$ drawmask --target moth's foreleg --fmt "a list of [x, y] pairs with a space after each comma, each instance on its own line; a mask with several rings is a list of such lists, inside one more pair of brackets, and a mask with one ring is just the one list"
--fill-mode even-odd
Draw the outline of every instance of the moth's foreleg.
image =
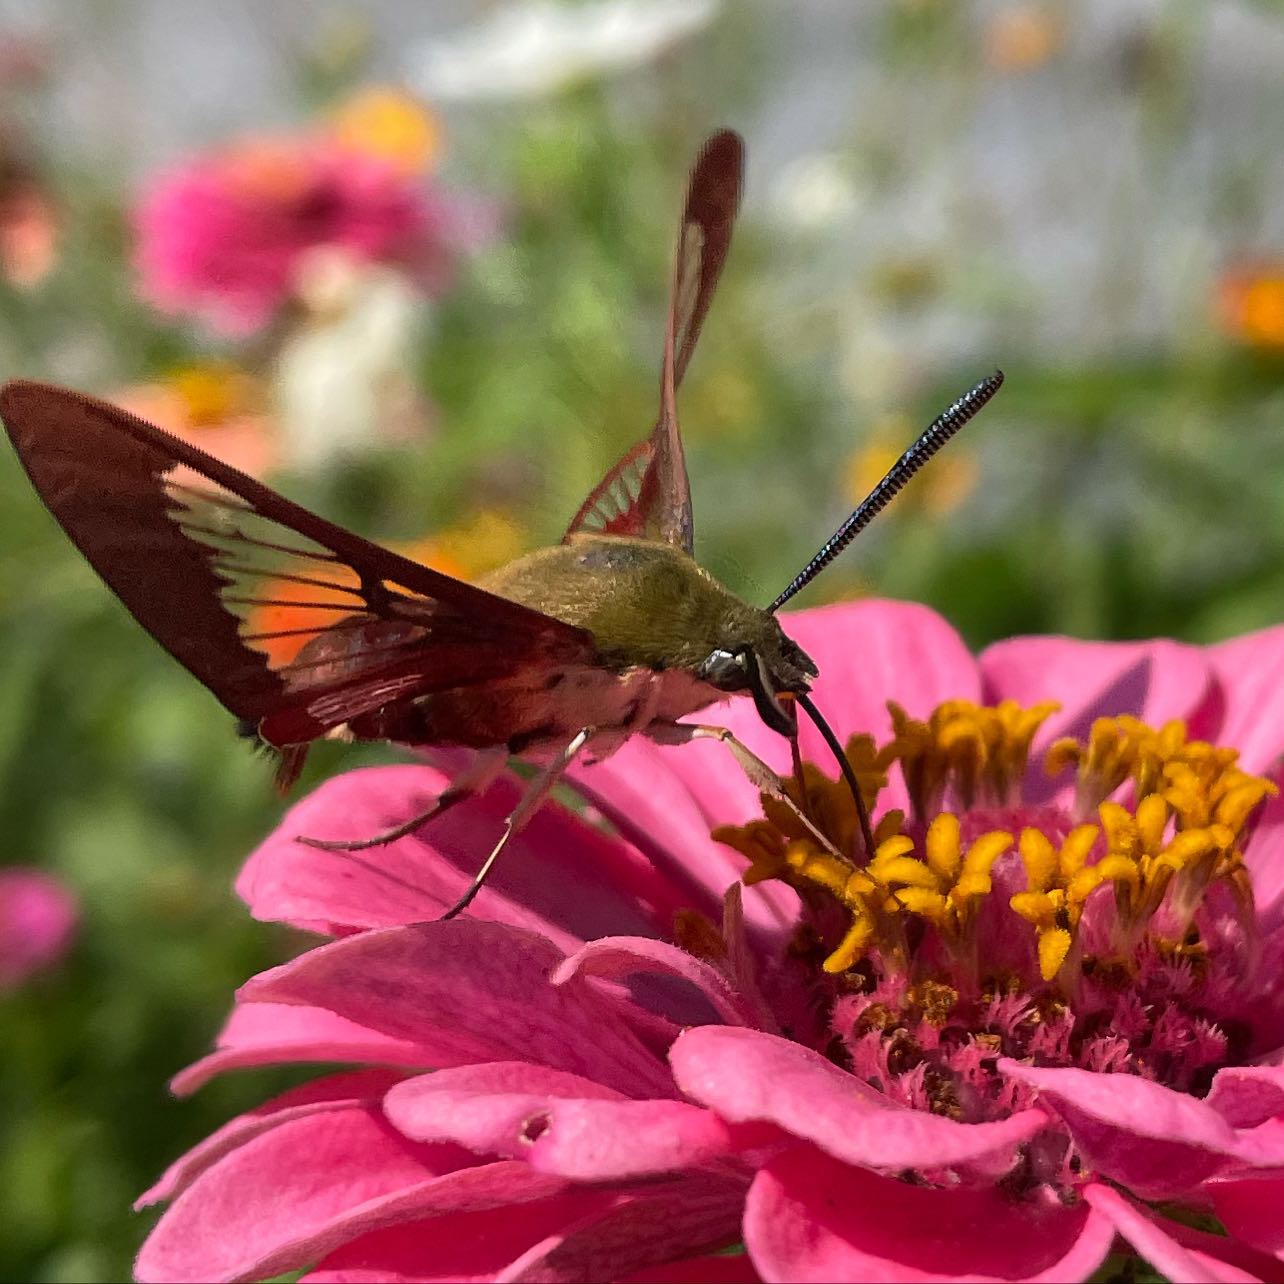
[[714, 739], [724, 744], [755, 788], [779, 801], [790, 810], [818, 844], [828, 853], [850, 863], [849, 857], [839, 851], [789, 795], [780, 776], [727, 729], [713, 725], [656, 722], [643, 733], [658, 744], [679, 745], [702, 739]]
[[507, 753], [503, 750], [487, 750], [478, 754], [475, 762], [435, 799], [429, 807], [404, 822], [364, 839], [354, 840], [327, 840], [298, 835], [297, 841], [305, 845], [325, 851], [348, 852], [365, 850], [392, 842], [414, 832], [455, 805], [482, 792], [495, 780], [507, 761]]
[[545, 800], [567, 768], [595, 735], [595, 728], [584, 728], [575, 735], [531, 781], [517, 805], [507, 818], [501, 836], [479, 870], [465, 894], [441, 917], [442, 921], [454, 918], [468, 906], [482, 888], [497, 860], [511, 839], [523, 828]]

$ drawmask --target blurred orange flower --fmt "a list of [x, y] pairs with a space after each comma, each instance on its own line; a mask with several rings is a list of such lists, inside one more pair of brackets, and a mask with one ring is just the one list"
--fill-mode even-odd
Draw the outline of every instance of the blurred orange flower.
[[1233, 340], [1261, 347], [1284, 350], [1284, 261], [1276, 260], [1243, 265], [1226, 270], [1216, 284], [1215, 311], [1220, 327]]
[[59, 230], [57, 211], [51, 195], [22, 141], [0, 127], [0, 274], [7, 283], [19, 289], [29, 289], [39, 284], [48, 274], [56, 262]]
[[1015, 4], [992, 17], [985, 34], [985, 50], [988, 63], [996, 72], [1017, 73], [1034, 70], [1048, 62], [1063, 46], [1065, 33], [1062, 19], [1048, 4]]
[[179, 366], [156, 379], [119, 390], [109, 398], [121, 408], [181, 438], [234, 467], [257, 478], [273, 470], [279, 463], [279, 448], [273, 422], [262, 408], [266, 396], [256, 379], [230, 362], [210, 361]]

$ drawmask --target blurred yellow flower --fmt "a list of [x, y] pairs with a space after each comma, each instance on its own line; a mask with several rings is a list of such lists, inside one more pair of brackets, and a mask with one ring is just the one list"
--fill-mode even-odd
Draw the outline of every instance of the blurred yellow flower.
[[251, 376], [230, 362], [213, 360], [175, 367], [162, 380], [179, 397], [185, 412], [186, 426], [193, 429], [222, 425], [235, 416], [250, 412], [260, 399], [257, 383]]
[[1229, 269], [1218, 281], [1216, 293], [1216, 312], [1222, 329], [1233, 339], [1266, 348], [1284, 349], [1284, 261]]
[[1019, 73], [1037, 69], [1051, 59], [1063, 45], [1065, 32], [1061, 17], [1047, 4], [1030, 3], [1014, 5], [995, 15], [991, 20], [985, 35], [985, 53], [990, 67], [998, 72]]
[[[914, 510], [936, 517], [945, 516], [959, 507], [975, 488], [977, 481], [976, 461], [954, 444], [950, 450], [934, 461], [930, 467], [909, 483], [893, 510], [905, 513]], [[897, 415], [887, 417], [876, 424], [868, 440], [848, 457], [845, 470], [846, 496], [854, 506], [862, 501], [902, 454], [906, 443], [914, 439], [914, 426], [906, 416]]]
[[405, 91], [390, 87], [373, 86], [360, 91], [339, 105], [330, 118], [330, 132], [337, 142], [346, 147], [390, 161], [404, 175], [428, 173], [439, 153], [442, 133], [440, 121], [420, 100]]
[[470, 579], [500, 566], [526, 551], [527, 543], [523, 529], [511, 515], [496, 509], [482, 509], [457, 524], [439, 532], [431, 541], [438, 553], [460, 567], [460, 572]]

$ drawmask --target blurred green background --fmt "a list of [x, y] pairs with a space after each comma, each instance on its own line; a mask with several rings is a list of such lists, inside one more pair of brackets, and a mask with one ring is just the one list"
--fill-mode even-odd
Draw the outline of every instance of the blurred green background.
[[[613, 1], [602, 5], [111, 3], [0, 3], [0, 375], [46, 378], [119, 398], [340, 520], [467, 574], [557, 537], [596, 478], [652, 421], [673, 227], [686, 169], [703, 135], [724, 123], [742, 130], [750, 149], [745, 208], [730, 263], [681, 399], [702, 562], [752, 600], [770, 599], [921, 425], [981, 375], [1001, 365], [1009, 379], [998, 400], [808, 595], [807, 602], [875, 592], [931, 603], [976, 646], [1021, 631], [1208, 641], [1278, 622], [1284, 575], [1284, 10], [1276, 2], [1058, 3]], [[176, 1103], [164, 1081], [207, 1049], [240, 981], [298, 948], [287, 932], [252, 923], [229, 889], [239, 863], [280, 813], [267, 776], [211, 697], [149, 641], [70, 548], [6, 450], [0, 452], [0, 819], [5, 863], [48, 871], [77, 899], [80, 919], [69, 949], [0, 992], [0, 1277], [45, 1280], [121, 1279], [149, 1222], [128, 1205], [179, 1152], [283, 1083], [278, 1073], [242, 1073]], [[209, 170], [228, 149], [249, 156], [267, 135], [280, 155], [332, 142], [382, 158], [420, 195], [454, 202], [456, 228], [435, 249], [454, 263], [449, 282], [391, 254], [375, 264], [315, 246], [291, 265], [270, 316], [229, 334], [196, 308], [149, 304], [137, 263], [140, 201], [178, 165]], [[395, 751], [322, 747], [303, 786]]]

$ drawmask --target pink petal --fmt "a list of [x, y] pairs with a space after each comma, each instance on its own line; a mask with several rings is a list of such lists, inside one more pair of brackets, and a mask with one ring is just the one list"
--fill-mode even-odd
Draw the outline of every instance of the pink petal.
[[1280, 795], [1268, 799], [1251, 825], [1252, 831], [1246, 845], [1245, 862], [1249, 869], [1260, 928], [1265, 935], [1284, 926], [1284, 767], [1277, 767], [1273, 772], [1267, 773], [1281, 791]]
[[839, 1159], [881, 1168], [938, 1168], [1015, 1155], [1018, 1146], [1048, 1124], [1040, 1110], [1023, 1111], [994, 1123], [965, 1124], [940, 1116], [893, 1106], [873, 1089], [812, 1050], [782, 1038], [743, 1028], [706, 1026], [687, 1031], [677, 1039], [669, 1053], [674, 1076], [682, 1091], [732, 1122], [767, 1121], [815, 1143]]
[[170, 1086], [177, 1095], [189, 1095], [217, 1075], [232, 1069], [306, 1061], [367, 1063], [425, 1068], [430, 1064], [425, 1050], [408, 1041], [392, 1038], [321, 1008], [270, 1003], [238, 1002], [218, 1039], [218, 1050], [176, 1074]]
[[591, 942], [565, 960], [552, 975], [553, 984], [560, 985], [578, 975], [617, 979], [641, 972], [670, 977], [690, 983], [705, 997], [722, 1020], [733, 1025], [756, 1024], [755, 1015], [725, 976], [710, 964], [668, 943], [651, 939], [614, 936]]
[[427, 1064], [441, 1067], [493, 1060], [523, 1059], [579, 1074], [635, 1096], [668, 1096], [673, 1092], [668, 1074], [621, 1018], [619, 1003], [580, 980], [556, 987], [547, 980], [564, 955], [541, 936], [509, 926], [466, 919], [366, 932], [313, 950], [294, 961], [250, 980], [239, 993], [244, 1000], [319, 1006], [422, 1049]]
[[735, 1253], [684, 1259], [645, 1269], [629, 1275], [621, 1280], [620, 1284], [761, 1284], [761, 1279], [747, 1253]]
[[172, 1200], [208, 1167], [241, 1145], [291, 1119], [346, 1109], [357, 1103], [378, 1103], [388, 1089], [401, 1080], [399, 1074], [389, 1070], [366, 1070], [330, 1076], [303, 1084], [230, 1121], [204, 1140], [169, 1167], [156, 1184], [134, 1201], [136, 1210], [158, 1202]]
[[1284, 1218], [1280, 1213], [1284, 1205], [1284, 1176], [1277, 1170], [1240, 1179], [1223, 1179], [1210, 1184], [1208, 1188], [1216, 1215], [1230, 1234], [1265, 1252], [1279, 1256], [1284, 1253]]
[[[760, 812], [759, 799], [724, 746], [707, 744], [662, 748], [635, 738], [606, 761], [573, 769], [569, 774], [576, 788], [630, 842], [642, 851], [666, 880], [682, 890], [683, 905], [716, 917], [726, 888], [740, 879], [746, 865], [743, 857], [710, 837], [717, 823], [742, 821]], [[745, 892], [745, 917], [756, 931], [777, 931], [792, 924], [797, 915], [797, 897], [786, 888], [763, 884]], [[696, 800], [691, 781], [703, 780], [707, 800], [720, 803], [710, 812]], [[720, 706], [710, 714], [711, 720], [721, 722], [726, 709]]]
[[736, 1240], [745, 1188], [744, 1180], [706, 1175], [693, 1175], [652, 1188], [531, 1248], [495, 1278], [514, 1284], [574, 1284], [584, 1280], [612, 1280], [683, 1256], [720, 1248]]
[[1284, 695], [1279, 678], [1284, 669], [1284, 626], [1276, 626], [1209, 647], [1205, 653], [1224, 695], [1225, 709], [1217, 737], [1218, 743], [1240, 749], [1242, 765], [1251, 772], [1263, 772], [1274, 768], [1284, 749]]
[[455, 1213], [381, 1229], [344, 1244], [303, 1277], [301, 1284], [398, 1284], [429, 1281], [435, 1284], [465, 1284], [493, 1280], [497, 1273], [530, 1248], [561, 1229], [577, 1224], [619, 1202], [620, 1196], [611, 1191], [575, 1190], [543, 1199], [473, 1212]]
[[522, 1133], [522, 1123], [530, 1112], [527, 1102], [539, 1108], [552, 1099], [621, 1100], [622, 1094], [581, 1076], [525, 1062], [503, 1061], [446, 1069], [405, 1081], [400, 1092], [389, 1094], [383, 1110], [395, 1127], [416, 1141], [453, 1141], [478, 1153], [524, 1158], [531, 1143]]
[[808, 1282], [875, 1280], [906, 1284], [930, 1281], [1067, 1281], [1088, 1279], [1106, 1258], [1113, 1238], [1113, 1228], [1082, 1205], [1068, 1208], [1053, 1199], [1017, 1201], [992, 1188], [943, 1189], [915, 1185], [844, 1164], [804, 1145], [775, 1158], [756, 1175], [745, 1206], [744, 1231], [748, 1251], [763, 1278]]
[[1164, 640], [1149, 642], [1086, 642], [1064, 637], [1023, 637], [1002, 641], [986, 649], [979, 658], [988, 701], [1012, 698], [1027, 706], [1047, 699], [1060, 702], [1062, 709], [1047, 720], [1034, 742], [1026, 785], [1026, 801], [1039, 801], [1066, 787], [1066, 780], [1051, 782], [1043, 775], [1041, 760], [1043, 751], [1056, 736], [1086, 737], [1095, 718], [1129, 713], [1156, 728], [1172, 718], [1186, 718], [1200, 734], [1200, 715], [1210, 699], [1211, 674], [1203, 652], [1194, 647]]
[[415, 1140], [454, 1141], [480, 1153], [525, 1159], [534, 1169], [582, 1181], [612, 1181], [693, 1167], [728, 1153], [731, 1147], [727, 1127], [715, 1116], [695, 1106], [673, 1101], [620, 1101], [615, 1094], [581, 1078], [519, 1063], [493, 1063], [424, 1075], [391, 1090], [383, 1107], [396, 1128]]
[[[813, 658], [822, 673], [812, 689], [815, 703], [842, 740], [864, 731], [881, 742], [891, 735], [891, 721], [885, 705], [890, 699], [900, 703], [912, 717], [925, 718], [937, 704], [949, 699], [979, 700], [981, 687], [976, 662], [955, 630], [939, 614], [917, 603], [869, 599], [782, 615], [783, 628]], [[799, 738], [805, 757], [819, 764], [830, 764], [830, 755], [819, 735], [804, 719]]]
[[1041, 1101], [1056, 1109], [1063, 1118], [1085, 1163], [1147, 1200], [1185, 1196], [1202, 1181], [1245, 1163], [1270, 1162], [1275, 1148], [1268, 1139], [1255, 1139], [1251, 1132], [1238, 1133], [1206, 1102], [1133, 1075], [1099, 1073], [1085, 1070], [1036, 1068], [1004, 1059], [998, 1062], [1001, 1073], [1035, 1087]]
[[452, 1210], [472, 1202], [508, 1202], [517, 1190], [544, 1196], [557, 1188], [556, 1180], [531, 1173], [524, 1165], [492, 1165], [456, 1172], [476, 1161], [459, 1147], [415, 1145], [396, 1133], [373, 1106], [350, 1105], [343, 1109], [290, 1119], [233, 1150], [201, 1173], [162, 1217], [142, 1247], [135, 1267], [138, 1281], [217, 1281], [265, 1277], [298, 1268], [358, 1234], [444, 1207]]
[[1204, 1102], [1208, 1107], [1217, 1111], [1233, 1128], [1252, 1128], [1284, 1112], [1284, 1066], [1275, 1065], [1230, 1066], [1217, 1072]]
[[1083, 1196], [1092, 1208], [1111, 1223], [1119, 1233], [1153, 1267], [1171, 1279], [1196, 1284], [1238, 1284], [1257, 1281], [1260, 1277], [1201, 1251], [1187, 1249], [1161, 1227], [1157, 1216], [1140, 1207], [1113, 1188], [1100, 1183], [1092, 1183], [1083, 1189]]
[[[463, 893], [521, 794], [518, 782], [503, 776], [482, 796], [455, 806], [414, 834], [366, 852], [326, 852], [298, 843], [297, 836], [341, 838], [369, 836], [419, 813], [447, 787], [450, 778], [428, 766], [393, 766], [352, 771], [332, 778], [290, 809], [274, 833], [251, 855], [236, 885], [255, 917], [307, 925], [323, 923], [342, 928], [377, 928], [438, 919]], [[636, 851], [556, 804], [546, 804], [511, 844], [469, 914], [538, 931], [570, 950], [584, 939], [623, 929], [648, 935], [669, 924], [683, 900]]]

